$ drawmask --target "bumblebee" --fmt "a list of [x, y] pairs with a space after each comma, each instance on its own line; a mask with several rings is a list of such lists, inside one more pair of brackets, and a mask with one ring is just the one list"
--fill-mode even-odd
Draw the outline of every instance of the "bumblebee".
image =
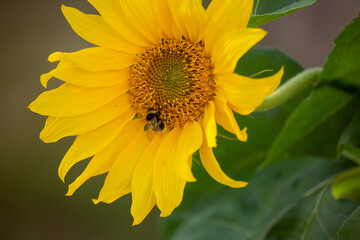
[[164, 131], [166, 127], [163, 121], [161, 120], [160, 115], [160, 111], [156, 111], [152, 108], [150, 108], [146, 113], [145, 118], [147, 122], [144, 128], [145, 131], [152, 130], [156, 132], [160, 132]]

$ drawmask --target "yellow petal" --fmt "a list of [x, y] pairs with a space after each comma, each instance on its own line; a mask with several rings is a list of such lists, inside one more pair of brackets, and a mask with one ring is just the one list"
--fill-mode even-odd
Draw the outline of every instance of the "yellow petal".
[[134, 172], [131, 184], [132, 200], [131, 213], [134, 219], [133, 225], [136, 225], [142, 222], [142, 220], [146, 217], [153, 207], [155, 203], [155, 198], [153, 190], [153, 176], [154, 158], [158, 150], [159, 145], [162, 139], [160, 135], [156, 135], [152, 140], [145, 150], [141, 156], [139, 161]]
[[82, 173], [73, 183], [69, 185], [68, 189], [67, 196], [71, 196], [82, 184], [90, 178], [107, 172], [109, 171], [115, 160], [118, 157], [122, 150], [128, 146], [130, 142], [129, 139], [133, 139], [136, 134], [143, 125], [143, 122], [137, 119], [129, 122], [124, 127], [115, 139], [104, 149], [95, 155], [91, 160], [84, 171]]
[[70, 117], [48, 117], [44, 128], [40, 134], [40, 139], [48, 143], [55, 142], [64, 137], [69, 136], [76, 135], [80, 135], [93, 130], [109, 122], [117, 117], [126, 111], [129, 111], [131, 107], [131, 103], [128, 94], [124, 94], [119, 97], [105, 106], [98, 109], [89, 113], [83, 114], [78, 116]]
[[259, 79], [255, 79], [234, 74], [224, 75], [222, 76], [220, 75], [216, 77], [218, 85], [216, 90], [216, 94], [227, 99], [228, 102], [232, 109], [242, 115], [247, 115], [254, 111], [263, 101], [269, 95], [276, 90], [280, 83], [284, 72], [283, 66], [277, 73], [271, 76]]
[[181, 38], [181, 34], [175, 22], [167, 1], [168, 0], [156, 0], [158, 1], [153, 1], [154, 11], [156, 16], [158, 20], [158, 22], [163, 31], [169, 38], [174, 39], [180, 40]]
[[55, 52], [50, 55], [48, 59], [51, 62], [59, 61], [63, 60], [74, 64], [80, 68], [89, 71], [95, 71], [116, 70], [125, 68], [131, 66], [135, 60], [136, 56], [135, 55], [127, 54], [120, 52], [107, 49], [100, 47], [91, 47], [75, 52], [70, 53], [62, 52]]
[[251, 14], [253, 5], [253, 0], [212, 0], [207, 9], [206, 12], [209, 16], [212, 23], [222, 26], [221, 27], [224, 31], [228, 31], [236, 29], [246, 28], [250, 19]]
[[240, 181], [236, 181], [228, 177], [222, 170], [213, 153], [212, 148], [208, 147], [207, 145], [205, 141], [204, 140], [204, 144], [201, 146], [200, 151], [200, 155], [201, 161], [204, 167], [211, 177], [220, 183], [234, 188], [239, 188], [247, 186], [247, 182]]
[[171, 130], [167, 136], [165, 136], [163, 140], [159, 146], [155, 159], [153, 179], [153, 188], [156, 198], [158, 207], [161, 211], [161, 217], [165, 217], [171, 214], [174, 209], [181, 203], [183, 197], [183, 193], [186, 181], [179, 177], [176, 173], [173, 162], [175, 155], [175, 150], [179, 135], [179, 131], [175, 131]]
[[93, 201], [96, 203], [101, 201], [106, 203], [110, 203], [116, 200], [126, 194], [130, 192], [131, 188], [131, 183], [135, 169], [141, 156], [148, 145], [149, 142], [146, 135], [143, 130], [144, 123], [131, 138], [129, 142], [118, 155], [110, 169], [105, 181], [104, 185], [100, 191], [98, 199]]
[[178, 35], [180, 38], [176, 40], [180, 40], [183, 35], [186, 39], [189, 39], [189, 36], [185, 26], [182, 18], [180, 14], [180, 7], [183, 1], [184, 0], [167, 0], [169, 8], [173, 17], [175, 23], [179, 32], [179, 35]]
[[[188, 121], [183, 127], [177, 141], [171, 146], [170, 144], [167, 146], [176, 148], [174, 163], [174, 168], [178, 175], [182, 178], [187, 181], [196, 181], [191, 171], [191, 158], [193, 153], [197, 151], [200, 147], [203, 141], [203, 135], [202, 130], [199, 124], [195, 121]], [[190, 157], [190, 162], [188, 161]]]
[[200, 0], [183, 0], [180, 6], [179, 13], [179, 15], [184, 26], [187, 32], [187, 35], [192, 42], [198, 42], [202, 40], [204, 36], [204, 33], [206, 28], [207, 20], [207, 16], [204, 9], [202, 5], [202, 1]]
[[124, 13], [127, 17], [131, 23], [139, 32], [143, 34], [144, 37], [154, 44], [158, 44], [162, 37], [162, 32], [160, 27], [159, 29], [159, 24], [155, 15], [151, 0], [135, 0], [137, 1], [129, 0], [121, 0], [120, 3], [122, 9]]
[[246, 130], [247, 130], [246, 126], [242, 131], [239, 127], [231, 109], [229, 108], [225, 99], [218, 97], [220, 96], [215, 96], [217, 97], [214, 97], [215, 109], [215, 116], [216, 122], [220, 125], [226, 130], [230, 132], [235, 134], [239, 140], [244, 142], [247, 141], [247, 135]]
[[214, 67], [213, 73], [216, 74], [224, 72], [233, 72], [239, 59], [251, 48], [263, 38], [267, 34], [264, 30], [256, 28], [250, 28], [242, 30], [236, 30], [229, 32], [214, 45], [215, 49], [211, 58], [212, 63]]
[[145, 47], [149, 46], [150, 42], [135, 28], [133, 28], [131, 22], [129, 21], [121, 8], [119, 0], [89, 0], [90, 3], [95, 7], [105, 20], [108, 23], [122, 36], [126, 39], [135, 44], [140, 46]]
[[62, 6], [62, 10], [65, 17], [71, 26], [74, 31], [81, 37], [87, 41], [94, 44], [99, 46], [116, 50], [126, 53], [136, 53], [141, 52], [142, 48], [133, 44], [126, 40], [121, 36], [99, 15], [85, 14], [74, 8]]
[[126, 123], [132, 120], [135, 114], [131, 111], [127, 111], [116, 119], [99, 128], [84, 134], [78, 136], [62, 160], [58, 170], [59, 178], [64, 181], [64, 177], [72, 166], [78, 162], [94, 155], [99, 152], [112, 142], [113, 140], [119, 133]]
[[[100, 87], [113, 86], [119, 84], [127, 85], [131, 75], [131, 71], [130, 68], [127, 68], [119, 70], [97, 71], [98, 72], [88, 71], [79, 68], [75, 65], [71, 63], [67, 62], [61, 61], [57, 67], [48, 73], [42, 74], [40, 78], [42, 85], [46, 88], [49, 80], [53, 77], [57, 78], [65, 82], [80, 86], [89, 87]], [[101, 59], [98, 60], [101, 61]]]
[[37, 99], [30, 104], [29, 107], [32, 111], [42, 115], [56, 116], [60, 117], [81, 115], [95, 110], [105, 105], [127, 91], [129, 87], [124, 87], [123, 84], [111, 87], [93, 88], [89, 88], [77, 86], [67, 83], [65, 83], [54, 90], [46, 91], [39, 95]]
[[211, 147], [215, 147], [217, 146], [216, 141], [217, 131], [217, 127], [215, 119], [215, 106], [213, 101], [210, 101], [205, 109], [203, 117], [203, 124], [204, 134], [206, 137], [207, 144]]
[[213, 51], [217, 41], [223, 41], [222, 38], [226, 33], [233, 30], [237, 30], [246, 28], [251, 14], [253, 4], [253, 0], [212, 0], [207, 9], [206, 13], [209, 17], [208, 27], [205, 34], [205, 46], [207, 51], [209, 55], [212, 55], [212, 51]]

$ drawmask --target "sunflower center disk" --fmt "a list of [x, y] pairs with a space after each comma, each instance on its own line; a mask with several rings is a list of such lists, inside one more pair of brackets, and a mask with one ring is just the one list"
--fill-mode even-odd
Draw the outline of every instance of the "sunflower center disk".
[[136, 109], [139, 117], [143, 117], [150, 108], [160, 112], [160, 117], [167, 127], [171, 128], [176, 127], [182, 127], [188, 120], [197, 121], [201, 116], [208, 101], [213, 100], [215, 83], [212, 77], [211, 64], [210, 60], [206, 55], [204, 47], [199, 43], [192, 43], [185, 40], [180, 41], [163, 39], [159, 45], [155, 45], [146, 49], [144, 53], [138, 54], [138, 58], [136, 62], [132, 67], [132, 72], [130, 94], [133, 105]]

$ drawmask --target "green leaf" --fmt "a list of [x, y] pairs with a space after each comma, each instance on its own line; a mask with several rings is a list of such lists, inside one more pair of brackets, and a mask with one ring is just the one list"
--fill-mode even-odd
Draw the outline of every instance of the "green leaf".
[[335, 198], [348, 198], [354, 200], [360, 200], [360, 167], [358, 167], [346, 171], [336, 176], [337, 177], [333, 180], [332, 187], [332, 193]]
[[261, 167], [265, 167], [276, 162], [278, 162], [290, 156], [314, 156], [325, 157], [329, 159], [334, 159], [338, 157], [337, 146], [341, 135], [354, 113], [353, 108], [355, 104], [353, 100], [356, 95], [330, 86], [324, 86], [312, 92], [309, 98], [303, 101], [291, 116], [287, 120], [284, 127], [275, 141], [272, 146], [265, 161]]
[[285, 72], [283, 77], [283, 81], [287, 80], [298, 73], [304, 69], [296, 62], [277, 49], [271, 48], [270, 49], [266, 48], [254, 47], [247, 52], [238, 62], [236, 67], [235, 72], [241, 75], [254, 77], [255, 78], [260, 78], [272, 75], [278, 71], [282, 67], [280, 66], [285, 66]]
[[335, 47], [329, 56], [328, 60], [324, 66], [322, 74], [321, 73], [319, 83], [328, 83], [334, 81], [344, 84], [360, 88], [360, 23], [360, 15], [354, 19], [352, 23], [348, 25], [345, 29], [335, 40]]
[[258, 27], [266, 23], [287, 15], [299, 10], [307, 6], [314, 4], [317, 0], [254, 0], [254, 6], [251, 18], [248, 27]]
[[304, 198], [293, 208], [284, 215], [271, 229], [266, 236], [266, 239], [303, 240], [308, 240], [335, 239], [337, 231], [341, 225], [358, 205], [350, 201], [336, 201], [331, 195], [329, 185], [326, 185], [310, 195], [305, 194]]
[[359, 238], [360, 234], [360, 207], [358, 207], [352, 214], [344, 223], [343, 225], [338, 232], [338, 240], [354, 240]]
[[340, 141], [340, 144], [344, 144], [349, 143], [353, 145], [358, 148], [360, 148], [360, 109], [359, 109], [354, 116], [351, 122], [348, 126], [344, 132], [342, 137]]
[[[232, 240], [249, 240], [274, 239], [282, 240], [302, 239], [299, 237], [304, 235], [304, 239], [312, 240], [331, 239], [326, 237], [327, 235], [334, 238], [337, 230], [345, 219], [349, 217], [351, 212], [359, 205], [348, 200], [337, 201], [333, 199], [329, 190], [329, 185], [333, 176], [347, 166], [344, 162], [333, 163], [323, 160], [309, 158], [283, 162], [268, 168], [249, 180], [250, 184], [244, 189], [231, 189], [223, 187], [221, 191], [194, 194], [190, 195], [185, 194], [186, 205], [182, 205], [167, 219], [162, 220], [163, 230], [167, 234], [163, 239], [178, 240], [219, 240], [223, 239]], [[319, 227], [318, 220], [320, 218], [322, 227]]]
[[338, 151], [338, 152], [343, 154], [344, 156], [360, 165], [360, 110], [358, 110], [350, 124], [348, 125], [343, 134], [339, 142]]

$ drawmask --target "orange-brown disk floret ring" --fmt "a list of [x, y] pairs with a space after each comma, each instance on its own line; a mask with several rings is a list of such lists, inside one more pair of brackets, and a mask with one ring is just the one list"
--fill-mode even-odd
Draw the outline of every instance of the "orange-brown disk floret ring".
[[167, 127], [171, 129], [175, 127], [181, 127], [188, 121], [197, 121], [204, 111], [206, 104], [213, 99], [214, 93], [215, 83], [212, 76], [211, 63], [210, 59], [206, 54], [204, 46], [200, 43], [193, 43], [186, 40], [168, 40], [162, 39], [161, 43], [148, 48], [142, 53], [139, 54], [136, 62], [132, 67], [131, 87], [129, 93], [131, 97], [133, 106], [136, 110], [139, 117], [143, 117], [150, 108], [160, 112], [160, 117]]

